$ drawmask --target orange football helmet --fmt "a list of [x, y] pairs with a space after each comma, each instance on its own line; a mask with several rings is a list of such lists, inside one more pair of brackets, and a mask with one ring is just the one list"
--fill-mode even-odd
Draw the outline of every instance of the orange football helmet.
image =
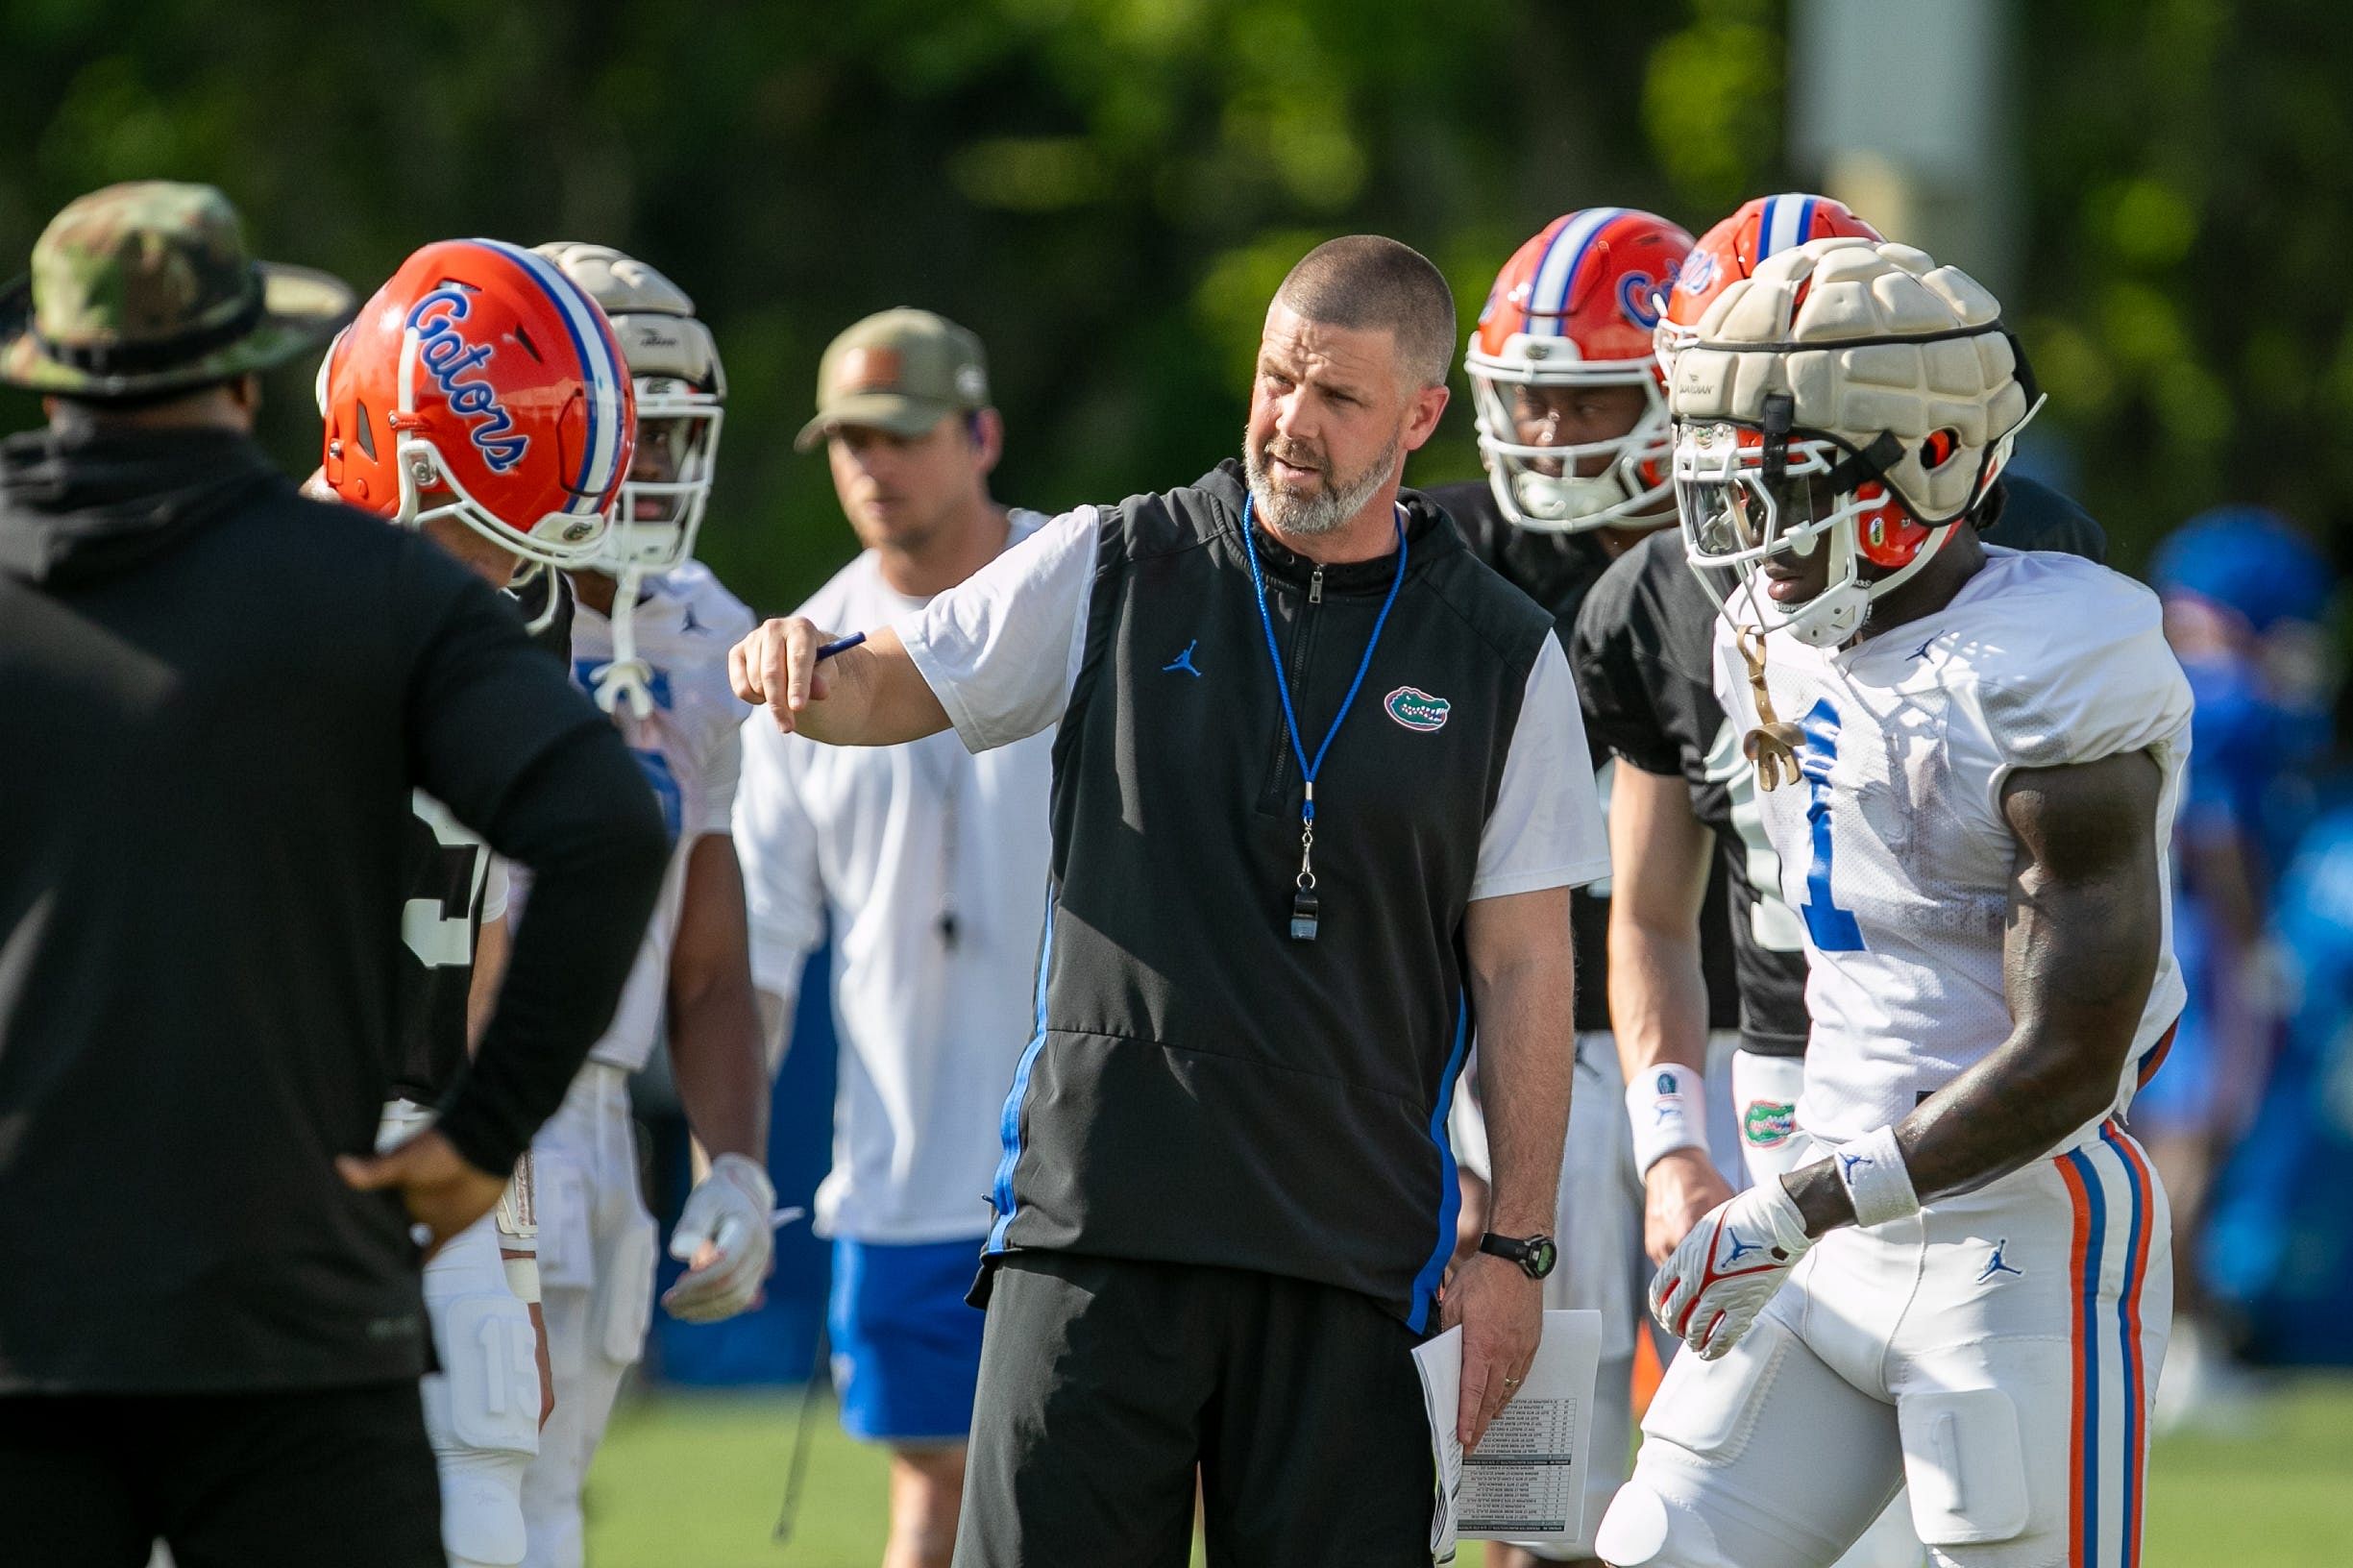
[[[1624, 523], [1655, 512], [1668, 492], [1672, 440], [1660, 375], [1651, 351], [1659, 296], [1672, 284], [1693, 242], [1685, 231], [1652, 212], [1596, 207], [1562, 215], [1525, 243], [1505, 265], [1482, 311], [1465, 356], [1480, 448], [1499, 507], [1511, 525], [1539, 531], [1571, 532]], [[1639, 386], [1646, 395], [1645, 410], [1630, 432], [1607, 440], [1547, 446], [1523, 442], [1513, 417], [1514, 386]], [[1598, 474], [1580, 476], [1595, 459], [1605, 460]]]
[[412, 527], [453, 516], [523, 560], [551, 568], [584, 567], [596, 557], [635, 448], [635, 410], [630, 378], [609, 326], [594, 301], [547, 258], [502, 241], [474, 239], [435, 242], [413, 253], [335, 340], [320, 369], [318, 392], [324, 427], [323, 480], [345, 502]]
[[1674, 354], [1696, 338], [1699, 322], [1715, 300], [1735, 282], [1752, 276], [1758, 262], [1776, 254], [1819, 238], [1854, 236], [1877, 242], [1885, 237], [1836, 199], [1809, 193], [1786, 193], [1751, 199], [1711, 228], [1693, 246], [1668, 294], [1655, 332], [1655, 349], [1662, 370], [1671, 371]]

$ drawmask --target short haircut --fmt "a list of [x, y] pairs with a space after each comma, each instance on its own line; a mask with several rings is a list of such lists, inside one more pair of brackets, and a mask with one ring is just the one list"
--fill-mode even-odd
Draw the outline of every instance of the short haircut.
[[1291, 269], [1274, 298], [1307, 320], [1347, 330], [1391, 330], [1400, 367], [1423, 386], [1444, 385], [1456, 354], [1456, 316], [1452, 291], [1435, 266], [1413, 248], [1379, 234], [1353, 234], [1330, 240], [1313, 249]]

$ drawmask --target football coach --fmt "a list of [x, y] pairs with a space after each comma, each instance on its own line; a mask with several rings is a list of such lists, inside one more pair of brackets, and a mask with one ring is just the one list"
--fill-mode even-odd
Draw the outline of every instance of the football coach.
[[[1474, 559], [1443, 512], [1398, 485], [1404, 458], [1434, 431], [1456, 346], [1453, 301], [1437, 270], [1408, 246], [1368, 234], [1329, 241], [1297, 263], [1268, 307], [1241, 453], [1190, 485], [1062, 516], [954, 590], [822, 663], [838, 629], [772, 620], [733, 652], [740, 694], [821, 743], [899, 744], [952, 725], [975, 752], [1054, 725], [1051, 886], [1040, 956], [1036, 1024], [1002, 1113], [1003, 1148], [977, 1299], [988, 1311], [957, 1568], [1094, 1562], [1175, 1568], [1187, 1561], [1198, 1466], [1212, 1562], [1428, 1563], [1434, 1475], [1410, 1347], [1448, 1323], [1465, 1331], [1460, 1433], [1473, 1440], [1521, 1380], [1534, 1350], [1573, 1062], [1568, 889], [1604, 873], [1607, 857], [1570, 674], [1544, 612]], [[1454, 1083], [1475, 1034], [1495, 1164], [1494, 1231], [1448, 1283], [1458, 1188], [1444, 1131]]]
[[[421, 535], [300, 495], [251, 438], [261, 370], [315, 346], [350, 308], [350, 292], [325, 275], [249, 260], [236, 213], [211, 187], [146, 181], [86, 195], [56, 216], [34, 250], [30, 279], [0, 295], [0, 380], [45, 395], [49, 425], [0, 442], [0, 1559], [12, 1568], [141, 1568], [159, 1535], [182, 1564], [440, 1568], [439, 1492], [417, 1389], [429, 1351], [411, 1221], [444, 1239], [486, 1213], [613, 1011], [669, 858], [660, 814], [619, 736], [494, 592]], [[403, 858], [418, 787], [539, 878], [494, 1016], [433, 1129], [368, 1159], [394, 1069], [395, 976], [404, 927]]]

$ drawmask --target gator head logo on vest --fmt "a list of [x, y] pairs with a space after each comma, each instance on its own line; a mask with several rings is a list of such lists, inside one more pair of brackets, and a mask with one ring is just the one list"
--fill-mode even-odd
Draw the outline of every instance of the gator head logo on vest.
[[1451, 712], [1451, 700], [1432, 695], [1410, 686], [1402, 686], [1387, 694], [1383, 702], [1384, 709], [1396, 723], [1409, 730], [1420, 732], [1434, 732], [1445, 726]]

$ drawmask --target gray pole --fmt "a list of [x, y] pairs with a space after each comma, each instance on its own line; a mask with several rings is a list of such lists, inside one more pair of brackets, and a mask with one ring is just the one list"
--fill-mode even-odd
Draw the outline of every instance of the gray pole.
[[1791, 12], [1788, 122], [1791, 159], [1800, 178], [1837, 197], [1884, 233], [1968, 270], [2000, 296], [2016, 283], [2024, 195], [2009, 81], [2014, 20], [2009, 0], [1795, 0]]

